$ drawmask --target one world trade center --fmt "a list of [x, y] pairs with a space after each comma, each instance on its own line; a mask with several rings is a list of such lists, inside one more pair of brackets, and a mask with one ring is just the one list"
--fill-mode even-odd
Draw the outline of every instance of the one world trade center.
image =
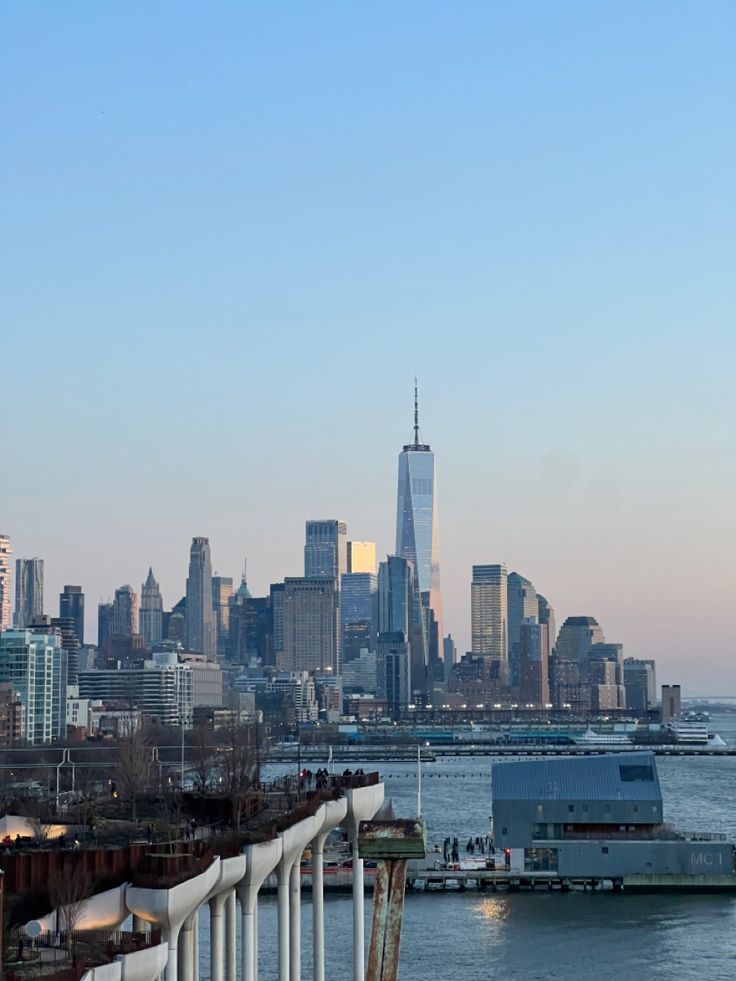
[[398, 483], [396, 554], [412, 562], [423, 606], [427, 613], [425, 632], [430, 664], [438, 658], [442, 635], [442, 613], [440, 583], [439, 531], [434, 454], [428, 444], [421, 443], [419, 436], [418, 395], [415, 381], [414, 402], [414, 442], [404, 446], [399, 456]]

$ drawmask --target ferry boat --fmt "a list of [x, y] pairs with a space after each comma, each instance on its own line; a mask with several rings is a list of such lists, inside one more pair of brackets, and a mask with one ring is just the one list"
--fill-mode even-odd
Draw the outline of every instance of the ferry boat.
[[696, 745], [706, 746], [709, 740], [708, 725], [702, 722], [686, 721], [673, 721], [668, 724], [667, 728], [679, 744]]
[[623, 748], [632, 745], [629, 736], [619, 733], [596, 733], [590, 726], [582, 736], [574, 737], [575, 744], [582, 746], [609, 747]]

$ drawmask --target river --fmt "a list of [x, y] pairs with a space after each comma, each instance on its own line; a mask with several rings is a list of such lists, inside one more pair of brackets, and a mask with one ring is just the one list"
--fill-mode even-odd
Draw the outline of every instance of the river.
[[[462, 893], [450, 891], [406, 894], [399, 977], [403, 981], [473, 981], [477, 979], [629, 981], [656, 979], [731, 981], [736, 974], [736, 895], [634, 895], [623, 893]], [[659, 757], [657, 762], [665, 803], [665, 819], [683, 829], [722, 832], [736, 840], [736, 758]], [[423, 765], [422, 804], [430, 845], [455, 835], [461, 843], [489, 829], [491, 757], [447, 758]], [[349, 896], [327, 894], [325, 901], [327, 981], [351, 981], [352, 904]], [[407, 763], [379, 766], [397, 817], [416, 814], [416, 770]], [[264, 895], [259, 904], [259, 977], [268, 981], [277, 977], [275, 898]], [[302, 971], [305, 981], [311, 978], [311, 904], [306, 894], [303, 901]], [[201, 979], [209, 978], [208, 916], [203, 912], [200, 922]], [[713, 720], [713, 727], [732, 745], [736, 744], [736, 715]], [[371, 902], [366, 898], [366, 943], [370, 934]]]

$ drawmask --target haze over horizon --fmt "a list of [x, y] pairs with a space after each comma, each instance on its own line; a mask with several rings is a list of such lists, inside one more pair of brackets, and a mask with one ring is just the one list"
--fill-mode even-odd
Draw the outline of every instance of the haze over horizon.
[[5, 201], [0, 269], [4, 410], [0, 523], [18, 556], [45, 558], [47, 612], [65, 583], [81, 583], [88, 597], [88, 629], [95, 635], [96, 602], [127, 581], [137, 590], [152, 564], [168, 608], [183, 595], [191, 536], [209, 536], [215, 570], [238, 579], [245, 555], [253, 595], [301, 569], [306, 518], [343, 517], [351, 539], [376, 541], [380, 558], [394, 549], [397, 455], [411, 436], [413, 375], [419, 376], [422, 437], [436, 452], [445, 629], [469, 650], [471, 565], [499, 561], [530, 579], [555, 609], [558, 629], [567, 615], [592, 615], [629, 656], [657, 658], [658, 681], [681, 682], [689, 693], [736, 694], [736, 651], [729, 618], [736, 586], [733, 503], [736, 491], [734, 260], [736, 140], [732, 124], [736, 71], [732, 49], [734, 5], [570, 3], [518, 7], [479, 3], [306, 7], [129, 3], [120, 8], [7, 3], [1, 17]]

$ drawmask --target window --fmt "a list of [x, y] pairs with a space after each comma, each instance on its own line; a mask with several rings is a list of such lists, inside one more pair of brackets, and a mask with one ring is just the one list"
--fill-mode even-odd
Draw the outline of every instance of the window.
[[619, 765], [620, 778], [622, 782], [635, 782], [639, 781], [654, 782], [654, 773], [652, 765], [626, 764]]
[[633, 807], [633, 813], [639, 813], [639, 804], [634, 804]]
[[574, 804], [568, 804], [568, 812], [570, 813], [574, 813]]
[[537, 813], [541, 815], [543, 812], [543, 805], [541, 804], [537, 804]]
[[602, 854], [607, 854], [609, 853], [609, 849], [608, 846], [602, 846]]
[[507, 835], [507, 828], [502, 826], [501, 833], [503, 836]]

